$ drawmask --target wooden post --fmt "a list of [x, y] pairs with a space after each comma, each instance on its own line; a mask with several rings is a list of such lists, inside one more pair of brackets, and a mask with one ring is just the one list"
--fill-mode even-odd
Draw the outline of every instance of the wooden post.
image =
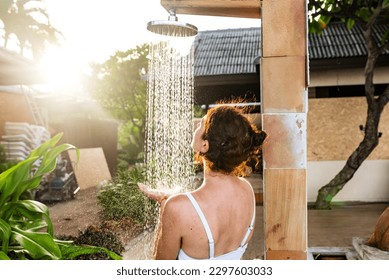
[[265, 232], [265, 259], [307, 259], [307, 214], [306, 183], [306, 164], [307, 90], [308, 81], [307, 60], [307, 15], [306, 11], [307, 7], [306, 0], [161, 0], [161, 5], [167, 10], [174, 8], [177, 14], [183, 14], [258, 18], [262, 17], [262, 52], [260, 76], [261, 86], [262, 120], [263, 129], [270, 135], [263, 151], [264, 167], [264, 210]]
[[262, 118], [263, 129], [270, 135], [263, 151], [264, 167], [264, 185], [265, 259], [307, 259], [307, 217], [306, 184], [306, 138], [307, 94], [307, 67], [306, 58], [307, 54], [306, 13], [306, 0], [262, 0], [262, 52], [260, 76], [261, 86]]

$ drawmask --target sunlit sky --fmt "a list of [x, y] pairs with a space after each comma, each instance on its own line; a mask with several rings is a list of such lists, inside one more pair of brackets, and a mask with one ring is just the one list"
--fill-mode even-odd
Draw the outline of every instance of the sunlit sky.
[[[52, 25], [63, 33], [65, 40], [61, 48], [52, 48], [47, 55], [45, 67], [50, 75], [50, 80], [55, 87], [63, 89], [65, 85], [78, 83], [81, 73], [87, 71], [89, 61], [102, 62], [106, 60], [118, 50], [124, 51], [141, 44], [155, 40], [155, 35], [146, 29], [147, 22], [154, 20], [167, 20], [169, 14], [160, 4], [160, 0], [143, 0], [137, 1], [129, 0], [45, 0], [47, 9]], [[177, 14], [178, 20], [193, 24], [201, 31], [245, 27], [260, 27], [260, 20], [256, 19], [228, 18]]]

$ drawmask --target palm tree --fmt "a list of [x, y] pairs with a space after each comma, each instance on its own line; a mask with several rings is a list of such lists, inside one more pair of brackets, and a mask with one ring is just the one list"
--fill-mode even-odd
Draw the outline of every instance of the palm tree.
[[39, 59], [48, 43], [58, 43], [61, 33], [53, 27], [50, 23], [49, 17], [41, 0], [0, 0], [0, 19], [3, 23], [4, 35], [4, 47], [7, 47], [9, 40], [12, 35], [16, 36], [20, 50], [20, 53], [23, 54], [25, 50], [31, 50], [34, 59]]

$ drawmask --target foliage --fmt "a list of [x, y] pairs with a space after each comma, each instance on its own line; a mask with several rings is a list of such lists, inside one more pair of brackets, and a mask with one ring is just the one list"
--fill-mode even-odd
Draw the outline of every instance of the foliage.
[[157, 207], [155, 202], [148, 199], [146, 197], [139, 189], [137, 185], [138, 182], [144, 182], [145, 177], [142, 169], [138, 167], [131, 168], [133, 169], [119, 171], [112, 182], [105, 185], [99, 194], [98, 197], [99, 202], [103, 209], [103, 217], [108, 220], [120, 221], [121, 219], [130, 218], [135, 222], [147, 226], [150, 222], [152, 226], [157, 216]]
[[136, 136], [142, 133], [137, 126], [135, 126], [130, 122], [121, 124], [119, 127], [118, 136], [119, 149], [118, 150], [118, 163], [117, 167], [119, 170], [126, 169], [131, 165], [135, 164], [138, 162], [143, 162], [143, 154], [140, 145], [139, 141]]
[[47, 43], [58, 43], [61, 33], [50, 24], [49, 17], [44, 6], [44, 1], [38, 0], [2, 0], [0, 3], [0, 20], [2, 21], [4, 30], [4, 47], [7, 47], [8, 40], [9, 40], [13, 34], [18, 40], [19, 46], [22, 54], [25, 49], [31, 49], [34, 59], [38, 59], [43, 53]]
[[346, 24], [351, 29], [356, 23], [362, 28], [365, 41], [366, 47], [368, 53], [364, 72], [365, 78], [365, 92], [368, 109], [366, 121], [364, 128], [365, 135], [363, 140], [350, 156], [342, 170], [326, 185], [322, 187], [319, 191], [315, 205], [316, 209], [329, 209], [333, 198], [353, 176], [363, 162], [371, 153], [379, 143], [379, 134], [378, 127], [382, 111], [389, 101], [389, 86], [381, 93], [376, 92], [373, 81], [374, 71], [378, 61], [381, 55], [389, 51], [389, 30], [377, 38], [373, 28], [379, 24], [389, 24], [389, 0], [309, 0], [309, 28], [310, 32], [320, 32], [332, 21], [340, 20]]
[[202, 118], [205, 114], [206, 116], [206, 109], [204, 108], [200, 105], [194, 105], [194, 117], [198, 118]]
[[49, 210], [47, 206], [37, 201], [22, 199], [24, 193], [34, 190], [38, 187], [44, 175], [53, 171], [56, 167], [58, 155], [67, 150], [76, 148], [69, 144], [65, 144], [57, 145], [63, 134], [58, 134], [39, 147], [32, 151], [28, 157], [14, 166], [0, 174], [0, 242], [1, 248], [0, 255], [0, 259], [71, 259], [81, 254], [92, 253], [102, 251], [107, 252], [113, 258], [120, 259], [120, 257], [104, 248], [76, 246], [70, 242], [58, 240], [54, 238], [54, 229], [49, 214]]
[[146, 75], [148, 64], [149, 45], [145, 44], [123, 52], [118, 51], [106, 61], [101, 64], [91, 64], [91, 75], [85, 79], [85, 86], [90, 95], [96, 99], [102, 106], [106, 110], [115, 118], [124, 122], [121, 128], [121, 134], [125, 136], [120, 139], [122, 148], [132, 150], [123, 154], [132, 157], [125, 160], [128, 162], [134, 161], [143, 150], [144, 139], [145, 135], [146, 101], [147, 86], [146, 81]]
[[[81, 246], [89, 245], [103, 248], [107, 248], [109, 251], [113, 252], [118, 255], [119, 255], [124, 251], [124, 247], [117, 234], [106, 228], [102, 226], [90, 226], [83, 231], [74, 239], [74, 244]], [[92, 254], [82, 255], [77, 256], [75, 259], [80, 260], [105, 260], [110, 259], [110, 255], [105, 252], [100, 251]]]
[[[338, 20], [345, 23], [350, 30], [353, 27], [355, 23], [364, 24], [368, 24], [374, 16], [376, 17], [375, 21], [379, 23], [387, 23], [389, 18], [389, 0], [345, 0], [341, 1], [337, 0], [309, 0], [308, 4], [309, 14], [309, 32], [319, 32], [324, 29], [331, 21]], [[389, 30], [387, 32], [386, 38], [388, 36]]]
[[4, 171], [8, 169], [14, 165], [17, 163], [13, 161], [8, 161], [6, 156], [5, 149], [3, 145], [0, 145], [0, 174]]

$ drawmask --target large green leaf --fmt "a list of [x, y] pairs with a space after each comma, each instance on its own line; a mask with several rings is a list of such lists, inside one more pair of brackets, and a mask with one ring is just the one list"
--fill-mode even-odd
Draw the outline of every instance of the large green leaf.
[[11, 239], [22, 246], [28, 253], [33, 259], [52, 259], [56, 260], [61, 259], [62, 255], [59, 247], [54, 240], [52, 236], [47, 233], [40, 233], [27, 231], [17, 228], [13, 228], [13, 233]]
[[2, 251], [0, 251], [0, 260], [10, 260], [10, 259], [7, 254]]
[[0, 174], [0, 210], [4, 203], [10, 199], [10, 196], [19, 189], [21, 183], [28, 178], [29, 174], [32, 164], [36, 161], [37, 157], [32, 157], [20, 162], [8, 170]]
[[40, 157], [48, 150], [56, 145], [61, 138], [63, 134], [64, 133], [59, 133], [44, 143], [39, 146], [39, 147], [35, 149], [30, 153], [29, 157]]
[[67, 243], [60, 243], [62, 242], [58, 243], [62, 254], [62, 259], [65, 260], [70, 260], [74, 259], [79, 256], [84, 255], [88, 255], [98, 253], [106, 253], [111, 259], [116, 260], [122, 260], [122, 257], [111, 251], [105, 248], [92, 246], [83, 246], [71, 245]]
[[19, 186], [15, 192], [12, 196], [11, 200], [14, 201], [15, 201], [19, 200], [20, 196], [27, 191], [30, 190], [37, 188], [39, 186], [43, 176], [38, 176], [40, 177], [33, 177], [22, 182], [21, 182]]
[[52, 237], [54, 234], [53, 226], [49, 215], [49, 211], [48, 207], [40, 202], [32, 200], [24, 200], [22, 201], [12, 202], [7, 205], [8, 208], [4, 214], [5, 217], [9, 217], [14, 216], [10, 222], [14, 225], [18, 225], [19, 228], [23, 228], [24, 230], [37, 231], [47, 227], [47, 231]]
[[[46, 153], [42, 160], [42, 162], [35, 175], [36, 176], [44, 175], [44, 174], [52, 172], [55, 168], [57, 163], [58, 156], [63, 152], [70, 149], [74, 149], [76, 148], [72, 145], [68, 144], [63, 144], [54, 148], [53, 148]], [[79, 155], [79, 153], [77, 149], [77, 155]]]
[[0, 236], [1, 246], [2, 252], [7, 252], [8, 250], [9, 239], [11, 235], [11, 228], [9, 224], [7, 222], [0, 218]]

